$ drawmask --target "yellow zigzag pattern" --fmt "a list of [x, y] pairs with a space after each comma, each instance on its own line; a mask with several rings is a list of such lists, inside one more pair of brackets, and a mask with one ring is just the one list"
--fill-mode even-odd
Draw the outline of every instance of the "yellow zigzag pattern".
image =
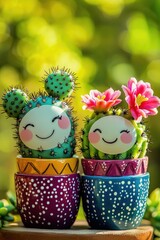
[[[22, 168], [18, 162], [18, 166], [19, 172], [24, 173], [28, 172], [32, 173], [34, 172], [38, 174], [54, 174], [56, 173], [57, 175], [61, 175], [62, 173], [66, 171], [69, 175], [69, 173], [73, 173], [77, 172], [78, 168], [78, 159], [75, 163], [75, 166], [73, 166], [73, 169], [69, 163], [66, 163], [63, 167], [63, 168], [58, 171], [56, 167], [55, 168], [55, 164], [51, 163], [48, 164], [43, 171], [40, 171], [33, 163], [29, 162], [26, 165], [22, 170]], [[59, 165], [58, 168], [60, 168]]]

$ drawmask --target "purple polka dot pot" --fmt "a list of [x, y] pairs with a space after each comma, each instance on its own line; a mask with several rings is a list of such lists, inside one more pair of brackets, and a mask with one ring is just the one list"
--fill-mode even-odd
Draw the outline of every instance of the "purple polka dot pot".
[[78, 212], [80, 200], [80, 178], [79, 174], [61, 175], [52, 176], [34, 175], [21, 174], [17, 173], [15, 176], [15, 184], [17, 200], [17, 204], [20, 215], [23, 223], [25, 227], [44, 228], [50, 228], [65, 229], [70, 228], [73, 224], [76, 218]]
[[139, 226], [144, 215], [146, 205], [146, 201], [148, 196], [149, 184], [149, 175], [147, 172], [146, 174], [129, 176], [117, 177], [91, 176], [82, 176], [82, 195], [83, 207], [85, 214], [87, 220], [90, 227], [97, 229], [120, 230], [131, 229], [135, 228]]

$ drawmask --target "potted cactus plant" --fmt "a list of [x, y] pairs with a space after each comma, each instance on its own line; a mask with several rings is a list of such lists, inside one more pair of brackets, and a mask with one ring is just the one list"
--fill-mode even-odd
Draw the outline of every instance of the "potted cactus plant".
[[87, 220], [91, 227], [110, 229], [128, 229], [137, 227], [140, 223], [145, 210], [146, 200], [148, 195], [149, 179], [149, 174], [147, 173], [148, 159], [146, 155], [149, 139], [143, 119], [151, 115], [157, 114], [157, 109], [160, 105], [160, 99], [153, 95], [153, 91], [150, 84], [143, 81], [138, 81], [132, 77], [128, 82], [128, 86], [121, 86], [126, 96], [125, 99], [128, 105], [127, 110], [116, 107], [122, 100], [118, 98], [121, 94], [120, 90], [114, 91], [111, 87], [102, 93], [96, 90], [91, 90], [89, 95], [82, 96], [82, 102], [85, 104], [83, 108], [93, 110], [91, 117], [86, 119], [81, 138], [82, 142], [82, 153], [84, 158], [82, 161], [83, 170], [86, 175], [82, 177], [82, 191], [83, 205]]
[[78, 158], [74, 156], [76, 143], [75, 138], [75, 131], [76, 123], [72, 113], [72, 109], [70, 105], [70, 97], [75, 87], [75, 82], [76, 78], [75, 74], [64, 68], [63, 69], [53, 68], [44, 80], [45, 92], [39, 92], [36, 94], [28, 94], [21, 89], [13, 88], [9, 89], [3, 96], [3, 107], [8, 116], [16, 119], [15, 130], [19, 155], [17, 158], [18, 172], [15, 176], [15, 181], [17, 200], [17, 205], [24, 225], [28, 227], [57, 228], [67, 228], [71, 226], [75, 220], [78, 210], [79, 205], [80, 183], [79, 174], [77, 174], [78, 164]]

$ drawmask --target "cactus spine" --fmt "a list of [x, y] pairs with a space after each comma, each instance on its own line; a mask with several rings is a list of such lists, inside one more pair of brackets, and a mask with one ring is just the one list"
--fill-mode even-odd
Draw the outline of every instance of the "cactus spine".
[[138, 81], [134, 78], [130, 78], [127, 86], [121, 86], [125, 94], [125, 99], [128, 105], [128, 109], [123, 110], [114, 106], [118, 105], [122, 100], [118, 98], [122, 92], [118, 90], [114, 91], [111, 87], [104, 92], [100, 92], [97, 90], [91, 90], [89, 94], [82, 96], [82, 101], [85, 105], [82, 108], [94, 111], [90, 118], [86, 119], [81, 138], [82, 144], [81, 150], [84, 157], [88, 159], [100, 159], [107, 160], [116, 159], [114, 160], [135, 159], [145, 157], [147, 151], [149, 139], [147, 135], [146, 127], [142, 118], [147, 118], [148, 116], [157, 114], [157, 109], [160, 105], [160, 99], [156, 96], [153, 95], [153, 91], [150, 84], [141, 80]]
[[[98, 113], [99, 112], [94, 112], [90, 118], [86, 120], [84, 127], [82, 131], [81, 142], [82, 140], [82, 146], [81, 150], [83, 155], [86, 159], [104, 159], [102, 160], [121, 159], [121, 160], [125, 159], [140, 158], [145, 156], [146, 154], [147, 149], [148, 145], [148, 138], [146, 133], [146, 129], [145, 125], [141, 122], [142, 123], [137, 123], [127, 112], [126, 110], [116, 109], [111, 109], [106, 112], [102, 112]], [[133, 147], [127, 151], [119, 154], [107, 154], [100, 151], [93, 146], [90, 142], [88, 138], [88, 136], [91, 126], [99, 119], [105, 116], [110, 116], [112, 115], [121, 116], [131, 121], [131, 122], [134, 126], [136, 130], [137, 135], [137, 139]]]
[[[18, 151], [22, 157], [39, 158], [68, 158], [74, 156], [76, 142], [75, 139], [75, 132], [76, 124], [75, 119], [72, 115], [72, 109], [68, 100], [73, 91], [75, 87], [76, 78], [75, 74], [64, 68], [63, 69], [53, 68], [51, 72], [45, 77], [44, 81], [44, 85], [46, 92], [39, 92], [36, 94], [32, 94], [28, 95], [20, 89], [12, 88], [4, 94], [3, 98], [3, 107], [5, 111], [8, 115], [10, 117], [16, 118], [16, 132]], [[42, 107], [48, 111], [45, 117], [43, 114]], [[58, 130], [62, 136], [60, 136], [56, 143], [56, 136], [58, 136]], [[52, 126], [47, 130], [49, 124]], [[36, 146], [34, 142], [39, 141]], [[33, 141], [31, 145], [27, 142], [30, 142]], [[52, 138], [54, 143], [52, 147]], [[40, 127], [39, 123], [42, 122]], [[39, 134], [40, 131], [43, 134]], [[38, 114], [41, 112], [41, 115]], [[47, 140], [49, 143], [47, 144]]]

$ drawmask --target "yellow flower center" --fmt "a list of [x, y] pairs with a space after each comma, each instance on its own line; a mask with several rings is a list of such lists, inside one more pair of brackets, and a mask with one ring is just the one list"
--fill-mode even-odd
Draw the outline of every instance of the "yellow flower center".
[[144, 96], [140, 94], [139, 93], [136, 99], [136, 101], [139, 107], [141, 104], [141, 103], [148, 100], [149, 99]]
[[106, 96], [104, 95], [101, 96], [99, 95], [96, 97], [101, 100], [104, 100]]

